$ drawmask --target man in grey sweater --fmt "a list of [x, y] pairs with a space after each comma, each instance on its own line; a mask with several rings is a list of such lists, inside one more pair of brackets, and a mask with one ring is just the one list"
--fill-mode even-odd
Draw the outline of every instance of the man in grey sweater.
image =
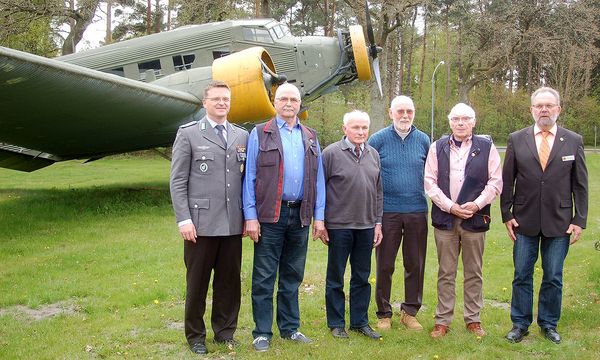
[[326, 189], [325, 225], [329, 235], [321, 238], [324, 243], [329, 246], [326, 282], [326, 302], [327, 324], [335, 338], [348, 338], [345, 328], [345, 297], [343, 289], [345, 268], [349, 258], [351, 270], [350, 291], [350, 325], [349, 329], [370, 338], [378, 340], [382, 337], [372, 330], [368, 321], [368, 310], [371, 294], [370, 276], [372, 248], [379, 245], [382, 239], [381, 222], [383, 211], [383, 192], [380, 174], [380, 161], [378, 152], [366, 143], [370, 122], [369, 115], [358, 110], [345, 114], [343, 120], [343, 130], [345, 134], [343, 139], [328, 146], [323, 152], [323, 161]]

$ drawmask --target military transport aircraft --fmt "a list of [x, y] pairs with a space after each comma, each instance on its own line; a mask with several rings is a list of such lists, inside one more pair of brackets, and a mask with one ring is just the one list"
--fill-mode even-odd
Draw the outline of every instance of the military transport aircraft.
[[272, 100], [276, 87], [285, 80], [299, 86], [305, 104], [333, 90], [339, 85], [358, 79], [367, 81], [372, 77], [369, 57], [373, 59], [373, 71], [380, 87], [377, 49], [374, 45], [372, 27], [367, 22], [367, 33], [371, 44], [366, 44], [361, 25], [354, 25], [347, 31], [338, 31], [337, 37], [310, 36], [294, 37], [286, 26], [272, 19], [227, 21], [189, 26], [105, 46], [80, 53], [49, 59], [6, 48], [0, 46], [0, 167], [24, 171], [33, 171], [59, 161], [74, 159], [96, 160], [107, 155], [171, 145], [179, 125], [203, 116], [201, 89], [212, 79], [225, 80], [232, 87], [232, 104], [229, 119], [236, 123], [261, 121], [275, 115]]

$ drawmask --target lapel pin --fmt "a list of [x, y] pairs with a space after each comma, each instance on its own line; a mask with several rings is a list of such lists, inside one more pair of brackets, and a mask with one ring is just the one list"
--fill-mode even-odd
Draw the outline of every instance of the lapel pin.
[[564, 139], [562, 136], [560, 139], [561, 142], [565, 140]]

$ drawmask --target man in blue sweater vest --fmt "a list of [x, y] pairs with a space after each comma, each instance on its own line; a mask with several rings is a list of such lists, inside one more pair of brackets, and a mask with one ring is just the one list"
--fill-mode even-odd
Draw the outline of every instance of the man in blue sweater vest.
[[422, 304], [424, 273], [427, 243], [427, 217], [428, 207], [424, 190], [424, 167], [430, 143], [428, 136], [413, 125], [415, 110], [413, 102], [408, 96], [397, 96], [391, 103], [389, 114], [394, 123], [372, 135], [368, 143], [379, 152], [381, 163], [381, 174], [384, 197], [384, 203], [382, 225], [383, 239], [380, 246], [376, 248], [376, 297], [378, 322], [377, 327], [382, 330], [391, 329], [392, 308], [390, 302], [391, 287], [396, 257], [401, 243], [405, 278], [405, 297], [401, 307], [401, 321], [409, 330], [422, 330], [423, 328], [417, 320], [416, 315]]

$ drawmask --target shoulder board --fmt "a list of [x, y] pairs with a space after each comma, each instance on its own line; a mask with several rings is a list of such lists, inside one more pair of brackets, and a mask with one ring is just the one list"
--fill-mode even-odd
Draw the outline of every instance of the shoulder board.
[[178, 128], [186, 128], [194, 125], [198, 123], [198, 121], [192, 121], [185, 124], [179, 126], [181, 127]]
[[[238, 124], [232, 123], [230, 121], [230, 125], [232, 125], [232, 127], [236, 127], [237, 128], [245, 131], [249, 131], [249, 129], [245, 127]], [[253, 127], [251, 124], [250, 127]]]

